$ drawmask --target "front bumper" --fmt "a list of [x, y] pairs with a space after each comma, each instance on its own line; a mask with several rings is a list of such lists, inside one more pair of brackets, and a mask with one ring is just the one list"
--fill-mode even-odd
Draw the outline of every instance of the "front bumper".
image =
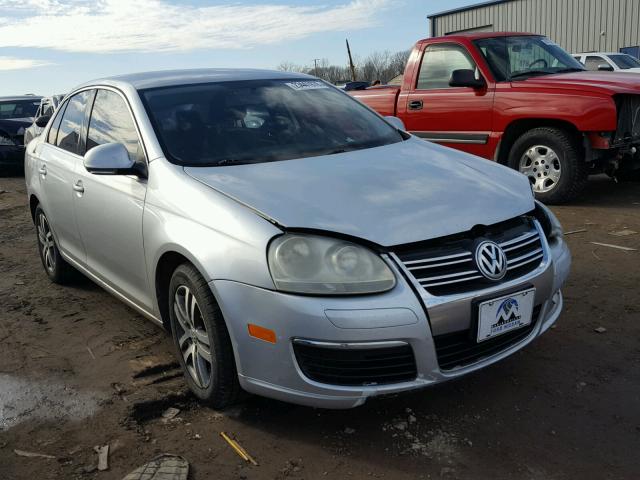
[[[571, 260], [566, 244], [560, 240], [546, 245], [545, 257], [539, 267], [530, 273], [507, 284], [451, 297], [429, 297], [424, 290], [415, 287], [404, 273], [401, 265], [388, 259], [399, 280], [394, 289], [385, 294], [344, 298], [313, 297], [285, 294], [227, 280], [214, 280], [210, 284], [219, 302], [229, 328], [241, 386], [249, 392], [289, 402], [324, 408], [350, 408], [363, 404], [369, 397], [417, 389], [456, 378], [501, 360], [522, 348], [544, 332], [557, 320], [562, 308], [561, 287], [568, 276]], [[533, 286], [536, 290], [535, 304], [541, 306], [538, 319], [530, 333], [523, 339], [499, 352], [462, 367], [444, 371], [439, 366], [432, 334], [434, 328], [441, 330], [449, 325], [471, 324], [473, 302], [477, 299], [492, 296], [499, 297], [503, 292]], [[297, 362], [293, 345], [294, 339], [304, 339], [342, 345], [346, 349], [365, 342], [396, 342], [410, 345], [415, 357], [417, 372], [415, 379], [393, 384], [359, 386], [343, 386], [320, 383], [305, 376]], [[277, 341], [273, 344], [249, 336], [247, 326], [250, 322], [276, 331]]]
[[24, 163], [25, 147], [20, 145], [0, 145], [0, 167], [21, 167]]

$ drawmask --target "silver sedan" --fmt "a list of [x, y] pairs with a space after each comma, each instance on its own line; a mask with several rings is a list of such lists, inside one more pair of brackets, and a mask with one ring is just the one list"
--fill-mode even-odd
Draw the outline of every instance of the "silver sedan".
[[363, 404], [368, 397], [421, 388], [452, 379], [489, 365], [517, 351], [547, 330], [557, 319], [562, 308], [561, 289], [572, 262], [559, 223], [548, 209], [534, 200], [527, 177], [502, 166], [407, 135], [398, 119], [381, 117], [331, 85], [305, 75], [254, 70], [192, 70], [129, 75], [86, 83], [68, 95], [40, 137], [29, 144], [26, 156], [26, 183], [44, 269], [53, 281], [63, 283], [77, 270], [153, 321], [171, 331], [186, 381], [197, 397], [219, 408], [232, 403], [241, 389], [285, 401], [328, 408], [347, 408]]

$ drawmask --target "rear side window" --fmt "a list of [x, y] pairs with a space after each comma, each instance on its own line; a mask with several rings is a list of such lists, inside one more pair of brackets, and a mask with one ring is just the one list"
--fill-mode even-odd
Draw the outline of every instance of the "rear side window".
[[47, 143], [55, 145], [60, 124], [66, 107], [68, 102], [65, 102], [65, 104], [61, 105], [55, 118], [49, 130], [47, 138]]
[[597, 71], [600, 64], [601, 65], [608, 65], [608, 64], [605, 59], [599, 56], [587, 56], [586, 58], [585, 65], [588, 70]]
[[79, 144], [84, 118], [87, 101], [90, 95], [90, 91], [84, 91], [75, 95], [67, 102], [67, 106], [62, 117], [57, 137], [57, 146], [72, 153], [79, 154]]
[[133, 161], [144, 163], [145, 159], [141, 143], [138, 136], [132, 116], [123, 98], [113, 91], [100, 89], [97, 93], [90, 119], [87, 140], [87, 151], [96, 146], [108, 143], [120, 143], [124, 145]]
[[424, 90], [450, 88], [449, 83], [452, 72], [459, 69], [468, 69], [475, 70], [476, 66], [464, 48], [458, 45], [452, 44], [444, 44], [442, 45], [431, 45], [426, 48], [420, 69], [417, 85], [417, 89]]

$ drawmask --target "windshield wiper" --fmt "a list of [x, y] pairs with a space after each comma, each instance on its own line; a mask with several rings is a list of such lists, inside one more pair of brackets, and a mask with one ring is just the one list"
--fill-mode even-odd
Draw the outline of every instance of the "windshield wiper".
[[560, 69], [552, 73], [564, 73], [577, 72], [586, 71], [586, 69], [573, 67], [568, 68]]

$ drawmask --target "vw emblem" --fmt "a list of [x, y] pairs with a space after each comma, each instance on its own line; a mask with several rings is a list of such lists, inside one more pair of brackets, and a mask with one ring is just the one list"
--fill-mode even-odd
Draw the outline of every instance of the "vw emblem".
[[501, 247], [497, 244], [495, 242], [486, 240], [482, 242], [477, 246], [475, 254], [475, 260], [480, 273], [490, 280], [500, 280], [507, 274], [507, 259], [505, 254]]

